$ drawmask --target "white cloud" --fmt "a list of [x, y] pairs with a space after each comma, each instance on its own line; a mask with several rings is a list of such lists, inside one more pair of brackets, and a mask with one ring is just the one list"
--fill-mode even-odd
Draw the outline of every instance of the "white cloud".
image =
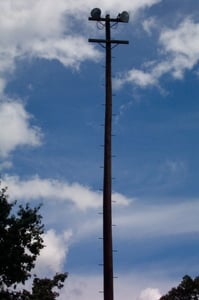
[[5, 158], [7, 156], [17, 147], [21, 145], [37, 146], [41, 144], [41, 133], [38, 127], [31, 126], [30, 123], [31, 115], [26, 112], [22, 103], [15, 101], [9, 101], [5, 102], [0, 102], [0, 129], [1, 127], [0, 136], [0, 156]]
[[73, 300], [78, 300], [97, 299], [101, 299], [101, 294], [98, 292], [102, 290], [102, 278], [99, 276], [94, 275], [92, 276], [88, 276], [87, 274], [83, 274], [83, 276], [74, 276], [74, 274], [68, 275], [70, 276], [66, 280], [64, 288], [61, 291], [60, 300], [66, 300], [64, 299]]
[[185, 55], [197, 61], [198, 60], [199, 50], [199, 43], [198, 39], [199, 33], [199, 24], [194, 22], [194, 21], [189, 18], [187, 18], [180, 24], [178, 28], [174, 30], [172, 29], [164, 29], [161, 34], [160, 38], [160, 42], [163, 44], [166, 51]]
[[185, 69], [191, 69], [198, 63], [199, 59], [199, 23], [196, 23], [189, 18], [180, 24], [178, 28], [174, 30], [168, 29], [163, 30], [160, 36], [160, 42], [163, 47], [167, 53], [173, 54], [173, 58], [171, 62], [172, 64], [172, 72], [174, 77], [180, 78], [183, 76]]
[[148, 73], [148, 74], [139, 70], [133, 69], [132, 70], [128, 72], [128, 80], [129, 82], [133, 82], [138, 85], [142, 87], [145, 87], [149, 85], [154, 85], [156, 82], [156, 78], [155, 78]]
[[156, 19], [153, 17], [151, 17], [149, 18], [145, 20], [144, 19], [142, 26], [143, 24], [143, 28], [147, 33], [149, 35], [151, 35], [153, 29], [157, 26]]
[[[88, 59], [96, 60], [100, 58], [100, 53], [94, 46], [87, 41], [88, 35], [88, 29], [93, 27], [88, 24], [88, 17], [91, 9], [99, 4], [97, 0], [89, 0], [85, 1], [79, 0], [75, 1], [61, 0], [57, 1], [51, 0], [21, 0], [16, 2], [15, 0], [4, 0], [0, 2], [0, 34], [1, 38], [0, 53], [0, 87], [2, 92], [6, 83], [7, 76], [14, 71], [16, 58], [21, 57], [37, 57], [44, 58], [49, 60], [56, 59], [66, 66], [78, 67], [81, 62]], [[123, 10], [128, 10], [134, 15], [138, 10], [158, 3], [161, 0], [151, 0], [133, 1], [129, 0], [123, 1], [104, 1], [99, 2], [104, 14], [107, 10], [111, 10], [113, 14], [117, 8], [117, 13]], [[75, 22], [82, 22], [81, 28], [78, 25], [76, 30]], [[87, 30], [87, 33], [85, 37], [85, 30]]]
[[158, 289], [150, 288], [146, 288], [148, 289], [143, 290], [140, 295], [139, 298], [139, 300], [159, 300], [161, 296], [161, 295]]
[[[0, 49], [0, 94], [3, 95], [7, 83], [16, 66], [16, 60], [21, 58], [25, 59], [35, 57], [51, 60], [56, 59], [61, 62], [64, 66], [69, 67], [78, 68], [82, 62], [88, 59], [97, 60], [102, 56], [97, 47], [88, 42], [89, 30], [93, 29], [93, 24], [89, 24], [88, 18], [91, 8], [98, 6], [98, 1], [93, 0], [89, 0], [82, 2], [82, 0], [75, 1], [61, 0], [57, 1], [51, 0], [21, 0], [17, 1], [13, 0], [0, 1], [0, 34], [1, 38]], [[0, 104], [0, 124], [1, 128], [7, 128], [6, 132], [2, 130], [0, 134], [0, 157], [6, 157], [17, 147], [23, 145], [28, 145], [35, 146], [41, 144], [41, 134], [38, 128], [29, 126], [30, 116], [21, 103], [14, 101], [3, 103]], [[133, 1], [127, 0], [122, 2], [118, 0], [116, 1], [102, 1], [100, 4], [104, 13], [111, 8], [114, 14], [116, 7], [118, 12], [127, 9], [134, 14], [137, 10], [156, 3], [160, 0], [151, 0]]]
[[38, 256], [36, 263], [36, 268], [32, 271], [38, 275], [36, 276], [48, 276], [53, 275], [57, 272], [63, 272], [63, 267], [67, 257], [69, 243], [72, 236], [72, 232], [69, 230], [59, 234], [54, 231], [56, 230], [50, 229], [43, 236], [44, 243], [45, 247], [41, 250], [39, 257]]
[[[152, 275], [147, 272], [144, 274], [134, 274], [130, 273], [122, 274], [114, 281], [114, 299], [117, 300], [125, 299], [126, 300], [133, 300], [131, 299], [140, 300], [158, 300], [161, 295], [158, 289], [159, 287], [162, 290], [167, 290], [169, 285], [173, 284], [167, 280], [163, 281], [159, 277]], [[71, 300], [82, 300], [93, 299], [98, 300], [102, 299], [103, 295], [100, 291], [103, 291], [103, 280], [102, 275], [98, 275], [94, 274], [92, 276], [87, 274], [82, 274], [82, 276], [75, 274], [69, 274], [68, 280], [66, 278], [65, 286], [61, 292], [60, 300], [68, 299]], [[157, 286], [158, 288], [147, 288], [143, 290], [143, 286], [147, 285], [152, 286]]]
[[[147, 88], [145, 87], [153, 86], [158, 84], [158, 68], [164, 68], [164, 65], [160, 66], [159, 64], [158, 67], [155, 72], [150, 71], [140, 70], [134, 68], [130, 70], [125, 73], [121, 74], [119, 74], [114, 78], [113, 83], [113, 84], [116, 89], [120, 89], [123, 85], [127, 83], [134, 84], [142, 88]], [[169, 68], [167, 67], [169, 66], [165, 65], [166, 68]], [[156, 73], [156, 75], [153, 74]]]
[[[61, 0], [57, 1], [51, 0], [21, 0], [17, 1], [13, 0], [4, 0], [0, 2], [0, 34], [1, 38], [0, 49], [0, 95], [4, 94], [5, 88], [10, 76], [15, 70], [17, 59], [25, 59], [35, 57], [51, 60], [55, 59], [61, 62], [64, 66], [69, 67], [78, 68], [82, 62], [89, 59], [94, 60], [100, 59], [101, 55], [97, 47], [88, 42], [89, 30], [94, 30], [92, 24], [89, 24], [88, 19], [90, 11], [93, 7], [98, 6], [98, 1], [94, 0], [89, 0], [82, 2], [82, 0], [75, 1]], [[21, 103], [14, 101], [3, 103], [0, 104], [0, 124], [1, 128], [7, 128], [7, 131], [1, 131], [0, 136], [0, 157], [6, 157], [19, 146], [28, 145], [35, 146], [41, 144], [41, 134], [38, 128], [29, 126], [30, 116]], [[117, 13], [127, 8], [132, 14], [136, 13], [139, 9], [147, 7], [159, 2], [159, 0], [151, 0], [133, 1], [127, 0], [122, 2], [118, 0], [116, 1], [102, 1], [100, 4], [104, 14], [107, 10], [111, 10], [114, 14], [117, 7]]]
[[[142, 70], [133, 69], [129, 71], [122, 75], [120, 74], [116, 80], [116, 87], [119, 88], [126, 83], [131, 83], [139, 86], [143, 88], [154, 85], [158, 85], [160, 78], [166, 74], [170, 74], [176, 79], [182, 79], [186, 70], [191, 70], [199, 61], [199, 24], [188, 18], [178, 25], [177, 29], [170, 29], [166, 28], [161, 31], [159, 39], [159, 43], [162, 50], [160, 59], [156, 61], [149, 62], [144, 64]], [[146, 31], [148, 27], [145, 23]]]
[[[75, 233], [75, 238], [80, 240], [86, 236], [88, 237], [100, 232], [101, 228], [101, 217], [97, 218], [89, 209], [99, 209], [98, 212], [102, 211], [102, 195], [86, 186], [81, 185], [77, 183], [70, 184], [66, 182], [52, 179], [42, 179], [36, 176], [31, 179], [22, 181], [18, 176], [3, 176], [2, 183], [8, 187], [8, 193], [12, 199], [28, 201], [45, 199], [45, 207], [49, 208], [48, 217], [44, 223], [53, 224], [61, 224], [62, 220], [65, 216], [66, 206], [61, 205], [71, 203], [73, 209], [68, 211], [68, 217], [72, 219], [71, 227]], [[114, 193], [113, 198], [119, 206], [114, 206], [113, 217], [113, 224], [117, 224], [117, 236], [123, 239], [136, 236], [142, 237], [147, 236], [160, 236], [186, 234], [196, 232], [198, 228], [198, 223], [199, 205], [197, 199], [185, 199], [181, 202], [162, 200], [155, 204], [150, 201], [145, 202], [129, 198], [124, 195]], [[176, 165], [171, 165], [172, 172], [176, 172]], [[75, 220], [73, 217], [74, 211], [76, 215]]]
[[88, 58], [93, 59], [97, 59], [100, 55], [94, 48], [93, 46], [90, 46], [85, 38], [75, 35], [77, 36], [69, 36], [65, 39], [59, 39], [55, 38], [44, 41], [38, 41], [34, 44], [31, 44], [30, 50], [29, 54], [31, 51], [33, 56], [44, 58], [49, 60], [56, 59], [60, 61], [63, 65], [68, 66], [76, 67], [78, 68], [81, 62]]
[[[50, 200], [59, 200], [68, 201], [74, 204], [78, 209], [84, 210], [90, 208], [96, 208], [102, 206], [102, 194], [98, 192], [92, 190], [88, 187], [81, 185], [78, 183], [69, 184], [69, 183], [52, 179], [42, 179], [36, 176], [31, 179], [23, 181], [17, 176], [5, 176], [2, 180], [5, 186], [6, 184], [9, 188], [9, 194], [12, 199], [23, 199], [26, 201], [41, 199]], [[118, 193], [113, 193], [113, 200], [115, 200], [118, 205], [128, 205], [130, 199]]]
[[[160, 0], [133, 0], [135, 1], [127, 0], [122, 1], [116, 0], [111, 0], [107, 1], [105, 0], [101, 0], [100, 3], [100, 7], [102, 8], [102, 12], [105, 13], [106, 11], [110, 12], [111, 10], [111, 14], [115, 12], [117, 16], [117, 14], [122, 11], [125, 10], [129, 11], [131, 14], [131, 18], [141, 9], [143, 9], [147, 7], [149, 7], [162, 1]], [[89, 8], [98, 7], [99, 7], [99, 1], [95, 0], [91, 1], [92, 0], [88, 0], [86, 1], [88, 10], [89, 12]], [[82, 0], [79, 0], [79, 5], [81, 1]]]
[[149, 200], [150, 204], [139, 204], [139, 201], [133, 203], [132, 208], [128, 208], [128, 211], [115, 215], [114, 220], [115, 224], [117, 224], [117, 235], [125, 239], [131, 235], [131, 238], [135, 237], [154, 236], [152, 237], [175, 235], [192, 233], [198, 231], [198, 224], [199, 204], [197, 199], [187, 199], [187, 201], [176, 203], [176, 200], [167, 204], [166, 198], [163, 204], [152, 204]]
[[[36, 176], [31, 179], [22, 181], [18, 176], [3, 176], [2, 183], [8, 187], [8, 193], [11, 199], [24, 200], [24, 201], [45, 200], [45, 205], [44, 209], [49, 209], [45, 223], [57, 225], [61, 226], [62, 221], [65, 217], [65, 212], [67, 209], [68, 217], [72, 222], [70, 227], [75, 234], [74, 239], [77, 240], [100, 233], [101, 229], [101, 217], [97, 218], [97, 212], [102, 212], [102, 195], [86, 186], [81, 185], [77, 183], [70, 184], [66, 182], [52, 179], [42, 179]], [[137, 237], [152, 236], [151, 237], [185, 234], [196, 232], [198, 229], [198, 223], [199, 205], [197, 199], [185, 199], [178, 202], [174, 201], [160, 200], [156, 204], [150, 201], [145, 202], [134, 199], [130, 199], [123, 195], [116, 193], [112, 195], [118, 206], [114, 206], [113, 217], [113, 224], [117, 224], [117, 236], [122, 239]], [[73, 204], [70, 211], [65, 205], [69, 203]], [[172, 172], [176, 172], [176, 165], [171, 165]], [[90, 209], [98, 210], [95, 215]], [[74, 220], [74, 211], [76, 216]]]
[[43, 0], [29, 1], [21, 0], [19, 1], [9, 0], [0, 2], [0, 33], [1, 37], [0, 54], [0, 77], [2, 78], [0, 83], [1, 91], [2, 92], [5, 85], [5, 81], [9, 75], [14, 71], [16, 58], [21, 57], [38, 57], [48, 59], [57, 59], [66, 66], [71, 66], [78, 67], [80, 63], [86, 59], [95, 59], [99, 58], [99, 52], [94, 49], [93, 45], [88, 44], [87, 39], [82, 37], [78, 32], [72, 32], [71, 25], [71, 13], [68, 1], [62, 0], [58, 2], [50, 0]]

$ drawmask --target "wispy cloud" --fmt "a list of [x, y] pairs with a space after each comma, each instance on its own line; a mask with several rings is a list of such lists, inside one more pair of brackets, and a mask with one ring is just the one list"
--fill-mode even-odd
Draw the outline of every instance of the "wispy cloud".
[[[118, 193], [113, 193], [113, 199], [117, 204], [114, 209], [114, 223], [118, 225], [117, 235], [124, 238], [138, 234], [140, 236], [174, 235], [191, 233], [196, 231], [198, 227], [197, 222], [199, 210], [199, 205], [197, 199], [185, 199], [180, 202], [176, 199], [173, 201], [155, 201], [141, 201], [138, 199], [130, 198]], [[83, 221], [81, 227], [77, 218], [75, 224], [73, 220], [70, 228], [74, 228], [79, 240], [83, 236], [90, 236], [100, 231], [101, 223], [98, 218], [92, 216], [90, 209], [102, 209], [102, 197], [101, 193], [95, 191], [86, 186], [76, 183], [70, 184], [66, 182], [50, 179], [42, 179], [36, 176], [34, 178], [22, 181], [18, 176], [7, 176], [2, 177], [3, 184], [9, 187], [8, 193], [11, 199], [30, 201], [41, 200], [45, 200], [45, 206], [52, 209], [57, 218], [58, 215], [57, 223], [61, 222], [61, 218], [65, 217], [60, 209], [59, 200], [61, 205], [69, 203], [74, 204], [74, 210], [68, 212], [68, 217], [75, 212], [78, 216], [80, 214]], [[176, 165], [172, 166], [173, 172], [176, 172]], [[49, 211], [48, 214], [49, 218], [53, 212]], [[57, 205], [49, 206], [50, 203], [54, 203]], [[86, 212], [82, 215], [82, 211]], [[92, 221], [92, 227], [90, 225]]]
[[5, 158], [14, 150], [19, 146], [23, 145], [36, 146], [41, 145], [42, 140], [42, 136], [41, 132], [39, 128], [30, 124], [31, 119], [31, 115], [27, 113], [22, 103], [18, 101], [11, 101], [7, 100], [9, 101], [0, 102], [0, 129], [1, 127], [0, 136], [0, 157]]
[[154, 28], [156, 28], [157, 24], [156, 19], [153, 17], [151, 17], [147, 19], [145, 21], [144, 19], [142, 26], [143, 24], [143, 29], [149, 34], [147, 35], [151, 35]]
[[184, 75], [185, 71], [190, 70], [198, 63], [199, 59], [199, 24], [195, 22], [190, 18], [186, 18], [183, 22], [179, 24], [177, 28], [173, 29], [165, 28], [160, 32], [159, 43], [161, 50], [159, 59], [155, 61], [149, 61], [143, 65], [142, 69], [137, 69], [133, 68], [124, 74], [119, 75], [115, 80], [115, 87], [119, 88], [126, 83], [134, 84], [142, 88], [145, 88], [151, 86], [158, 86], [160, 80], [165, 74], [169, 74], [175, 79], [182, 79]]
[[[94, 191], [90, 188], [77, 183], [70, 184], [66, 182], [53, 179], [43, 179], [38, 176], [34, 176], [33, 178], [26, 180], [22, 180], [17, 176], [8, 176], [8, 175], [3, 178], [2, 182], [9, 187], [9, 194], [11, 199], [15, 199], [28, 201], [41, 199], [54, 201], [58, 200], [67, 201], [74, 204], [78, 209], [84, 210], [89, 208], [93, 208], [100, 207], [102, 203], [102, 193]], [[128, 205], [129, 199], [123, 195], [117, 193], [113, 193], [113, 200], [115, 200], [118, 205]]]
[[188, 199], [178, 203], [175, 198], [172, 204], [170, 200], [169, 204], [165, 199], [164, 204], [159, 203], [157, 204], [153, 204], [149, 201], [151, 203], [145, 204], [139, 204], [139, 201], [132, 203], [133, 209], [128, 210], [131, 212], [119, 213], [114, 218], [115, 223], [118, 225], [117, 233], [122, 239], [127, 235], [132, 237], [138, 237], [151, 236], [151, 237], [175, 235], [191, 233], [198, 231], [198, 226], [197, 221], [199, 210], [199, 204], [197, 199]]

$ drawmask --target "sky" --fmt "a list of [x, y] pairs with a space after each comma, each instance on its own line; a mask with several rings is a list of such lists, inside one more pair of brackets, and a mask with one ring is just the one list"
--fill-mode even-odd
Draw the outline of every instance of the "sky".
[[91, 9], [99, 6], [104, 17], [108, 13], [114, 18], [123, 11], [128, 11], [130, 15], [129, 23], [116, 25], [111, 29], [112, 38], [129, 40], [129, 45], [120, 45], [112, 50], [113, 99], [113, 225], [114, 265], [114, 280], [115, 300], [157, 300], [172, 287], [178, 284], [184, 275], [198, 276], [199, 250], [199, 187], [198, 183], [199, 173], [199, 101], [199, 4], [198, 0], [83, 0], [28, 0], [0, 0], [0, 171], [3, 185], [8, 186], [9, 201], [15, 199], [23, 203], [30, 202], [32, 206], [42, 203], [41, 211], [46, 230], [43, 237], [46, 247], [42, 250], [34, 271], [40, 276], [51, 276], [57, 272], [70, 272], [59, 298], [72, 300], [103, 299], [102, 272], [102, 205], [104, 112], [105, 52], [100, 45], [88, 43], [88, 38], [104, 38], [104, 30], [101, 24], [88, 21]]

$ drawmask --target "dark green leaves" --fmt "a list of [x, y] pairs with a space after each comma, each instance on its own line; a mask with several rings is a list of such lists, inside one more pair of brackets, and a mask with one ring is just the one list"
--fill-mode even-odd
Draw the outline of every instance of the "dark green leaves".
[[8, 287], [16, 283], [24, 283], [30, 276], [30, 271], [34, 266], [36, 258], [43, 246], [43, 241], [41, 236], [43, 232], [43, 225], [41, 222], [42, 217], [39, 213], [40, 206], [31, 209], [27, 203], [25, 207], [21, 206], [20, 205], [16, 214], [12, 214], [12, 211], [17, 202], [8, 203], [8, 197], [6, 194], [6, 189], [2, 189], [0, 193], [0, 284], [4, 283]]
[[199, 277], [197, 277], [194, 279], [187, 275], [185, 275], [182, 280], [181, 282], [176, 288], [172, 288], [166, 295], [161, 297], [160, 300], [199, 300]]
[[42, 217], [39, 212], [40, 206], [32, 208], [28, 205], [16, 207], [17, 202], [9, 203], [8, 200], [8, 195], [6, 194], [7, 188], [1, 188], [0, 191], [0, 300], [55, 300], [59, 294], [56, 290], [61, 289], [67, 276], [67, 273], [56, 274], [52, 279], [47, 278], [41, 279], [35, 276], [33, 281], [32, 292], [25, 290], [19, 291], [16, 289], [18, 284], [20, 283], [24, 284], [31, 276], [31, 270], [34, 268], [36, 259], [40, 252], [40, 251], [44, 246], [42, 236], [44, 232], [44, 226], [42, 223]]

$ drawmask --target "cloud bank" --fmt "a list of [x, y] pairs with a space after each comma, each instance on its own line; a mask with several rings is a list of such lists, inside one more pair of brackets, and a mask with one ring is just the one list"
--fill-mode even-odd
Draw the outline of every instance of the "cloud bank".
[[[74, 204], [78, 209], [83, 210], [90, 208], [94, 208], [101, 207], [102, 203], [102, 193], [94, 191], [87, 187], [77, 183], [70, 184], [66, 182], [53, 179], [42, 179], [38, 176], [35, 176], [31, 179], [26, 180], [22, 180], [17, 176], [10, 176], [6, 175], [2, 180], [3, 184], [9, 187], [9, 194], [11, 199], [16, 199], [20, 200], [23, 199], [26, 201], [41, 199], [48, 201], [57, 200], [67, 201]], [[116, 204], [125, 206], [129, 204], [130, 199], [118, 193], [113, 193], [113, 201], [116, 201]]]
[[[113, 213], [113, 223], [117, 225], [117, 235], [123, 239], [127, 236], [135, 237], [139, 234], [140, 237], [149, 236], [154, 237], [166, 235], [175, 235], [193, 233], [198, 231], [198, 223], [199, 205], [197, 199], [185, 199], [179, 202], [175, 200], [174, 202], [164, 200], [157, 203], [151, 201], [143, 203], [141, 200], [127, 197], [119, 193], [113, 193], [113, 198], [116, 202]], [[94, 209], [100, 211], [102, 207], [102, 194], [78, 183], [69, 184], [65, 181], [61, 181], [52, 179], [43, 179], [37, 176], [33, 177], [32, 179], [22, 180], [17, 176], [11, 176], [7, 175], [2, 178], [2, 182], [4, 186], [8, 186], [8, 193], [11, 200], [21, 200], [29, 202], [39, 200], [45, 201], [45, 206], [53, 209], [53, 213], [59, 221], [66, 215], [60, 209], [64, 203], [71, 205], [76, 210], [68, 210], [68, 218], [75, 211], [76, 215], [81, 215], [83, 222], [80, 227], [79, 219], [72, 220], [71, 226], [76, 229], [77, 236], [90, 236], [95, 232], [100, 231], [101, 221], [89, 211]], [[56, 202], [56, 206], [48, 206]], [[48, 217], [52, 214], [49, 210]], [[92, 220], [92, 226], [89, 225]], [[58, 211], [56, 214], [54, 210]]]

